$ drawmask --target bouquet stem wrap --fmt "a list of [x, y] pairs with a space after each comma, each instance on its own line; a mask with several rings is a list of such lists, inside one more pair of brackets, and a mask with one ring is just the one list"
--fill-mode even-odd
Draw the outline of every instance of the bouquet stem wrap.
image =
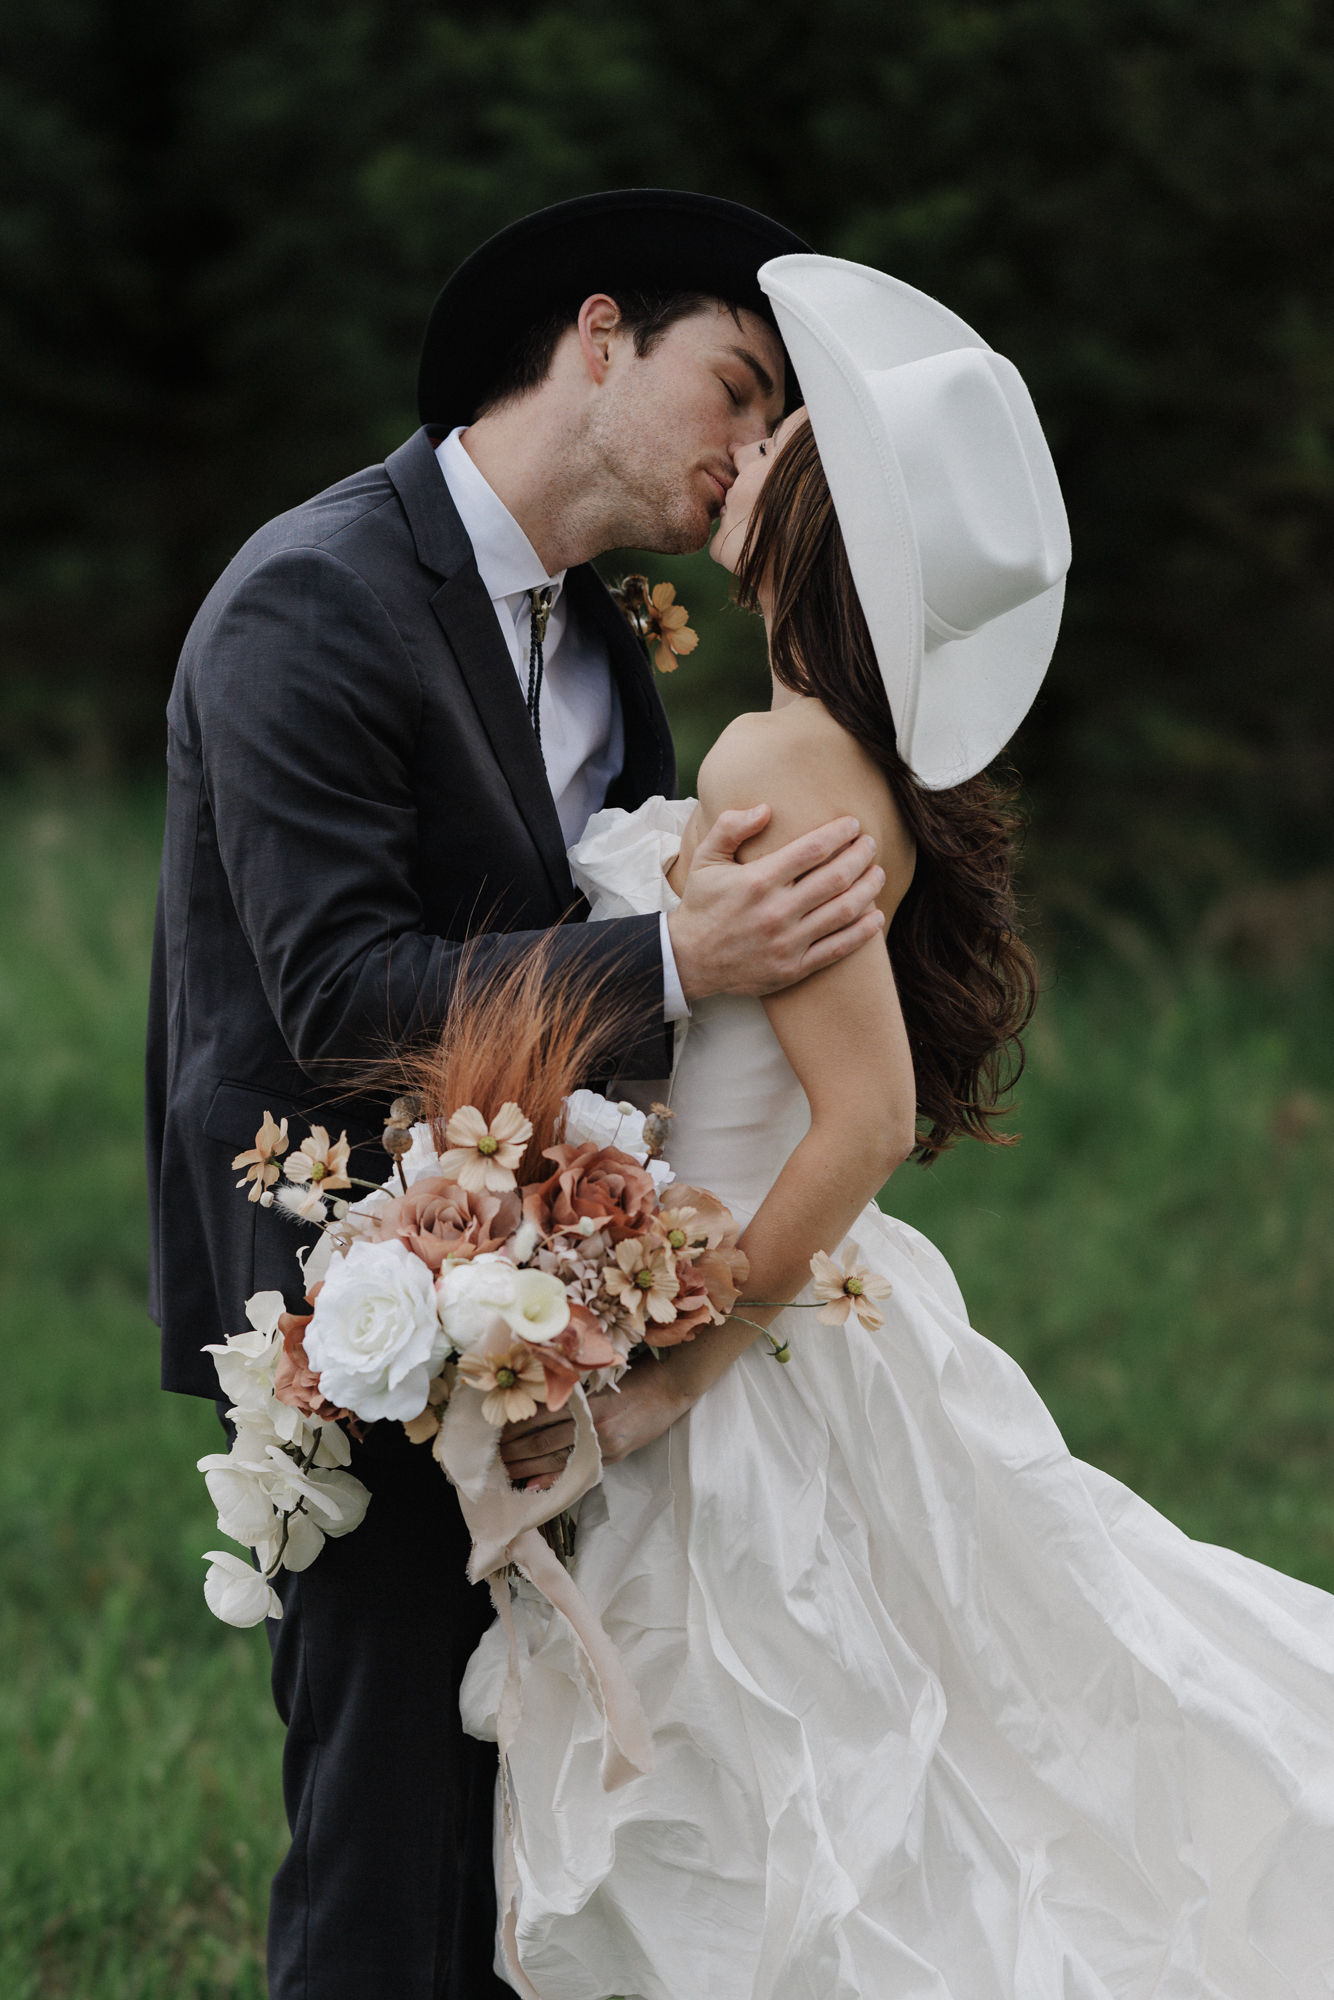
[[539, 1532], [541, 1525], [568, 1507], [600, 1481], [602, 1460], [586, 1394], [576, 1385], [568, 1403], [577, 1438], [563, 1470], [551, 1486], [537, 1491], [513, 1487], [498, 1456], [499, 1431], [482, 1416], [482, 1395], [460, 1388], [451, 1400], [434, 1445], [434, 1454], [454, 1487], [474, 1542], [467, 1572], [471, 1581], [487, 1580], [508, 1642], [508, 1667], [496, 1724], [502, 1795], [503, 1870], [501, 1888], [501, 1932], [507, 1976], [524, 2000], [542, 2000], [518, 1962], [516, 1911], [518, 1883], [508, 1759], [521, 1722], [522, 1687], [507, 1571], [517, 1569], [569, 1623], [585, 1656], [603, 1724], [602, 1785], [610, 1791], [649, 1771], [653, 1761], [651, 1737], [638, 1695], [615, 1648], [589, 1603]]

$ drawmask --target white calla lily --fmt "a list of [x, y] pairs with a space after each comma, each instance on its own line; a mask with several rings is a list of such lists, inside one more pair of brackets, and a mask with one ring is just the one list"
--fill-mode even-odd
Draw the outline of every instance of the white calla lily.
[[570, 1322], [570, 1304], [564, 1285], [554, 1274], [534, 1269], [525, 1269], [515, 1272], [514, 1297], [510, 1305], [499, 1310], [506, 1323], [526, 1341], [541, 1345], [557, 1338]]

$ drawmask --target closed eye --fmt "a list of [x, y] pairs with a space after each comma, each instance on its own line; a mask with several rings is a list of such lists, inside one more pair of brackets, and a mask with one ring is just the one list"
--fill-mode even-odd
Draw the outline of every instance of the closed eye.
[[742, 399], [731, 383], [725, 378], [720, 378], [733, 407], [740, 407]]

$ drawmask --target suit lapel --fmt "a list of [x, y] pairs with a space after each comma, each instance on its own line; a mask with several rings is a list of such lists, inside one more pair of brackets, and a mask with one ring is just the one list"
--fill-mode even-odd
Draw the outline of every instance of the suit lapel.
[[559, 908], [567, 908], [576, 898], [554, 801], [511, 658], [500, 631], [491, 600], [477, 572], [472, 549], [440, 471], [428, 433], [420, 431], [386, 461], [386, 469], [402, 501], [422, 564], [445, 579], [430, 601], [519, 812], [538, 851]]

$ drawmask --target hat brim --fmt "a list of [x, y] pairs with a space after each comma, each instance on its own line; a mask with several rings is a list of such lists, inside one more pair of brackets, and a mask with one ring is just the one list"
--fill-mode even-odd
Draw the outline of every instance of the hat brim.
[[811, 255], [791, 255], [765, 266], [759, 275], [797, 374], [893, 716], [900, 755], [923, 787], [942, 790], [977, 774], [1002, 750], [1030, 708], [1054, 652], [1064, 595], [1064, 580], [965, 638], [926, 646], [921, 568], [906, 484], [893, 444], [865, 386], [864, 375], [968, 346], [987, 349], [988, 343], [946, 307], [898, 280], [864, 266]]
[[774, 258], [805, 251], [809, 247], [792, 232], [755, 211], [717, 197], [675, 190], [621, 189], [583, 196], [525, 216], [486, 241], [457, 268], [438, 296], [427, 324], [419, 372], [418, 397], [421, 422], [436, 431], [468, 423], [490, 392], [513, 344], [530, 328], [565, 310], [573, 320], [584, 299], [598, 292], [698, 292], [753, 311], [775, 325], [775, 314], [757, 279], [761, 265]]

